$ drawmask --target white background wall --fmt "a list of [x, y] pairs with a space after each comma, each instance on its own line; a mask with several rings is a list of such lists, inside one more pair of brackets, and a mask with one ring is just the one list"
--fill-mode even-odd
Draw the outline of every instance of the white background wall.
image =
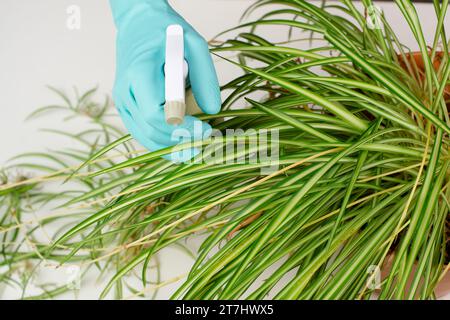
[[[98, 84], [101, 92], [110, 93], [113, 84], [115, 59], [114, 52], [115, 31], [107, 0], [0, 0], [0, 100], [2, 113], [0, 117], [0, 164], [19, 152], [58, 146], [58, 142], [51, 134], [36, 134], [36, 129], [48, 126], [54, 126], [54, 118], [45, 119], [24, 123], [24, 118], [38, 107], [56, 102], [55, 96], [44, 87], [50, 85], [69, 90], [74, 86], [86, 89]], [[244, 9], [248, 7], [252, 0], [172, 0], [171, 2], [187, 20], [197, 28], [206, 38], [210, 38], [225, 29], [236, 25]], [[391, 21], [398, 21], [397, 30], [406, 43], [413, 44], [408, 28], [403, 23], [398, 11], [389, 3], [380, 3]], [[67, 8], [73, 4], [80, 6], [82, 15], [82, 30], [71, 31], [66, 26]], [[424, 22], [425, 33], [431, 37], [434, 24], [432, 6], [425, 4], [418, 4], [419, 12]], [[217, 65], [220, 79], [230, 79], [233, 68], [222, 62]], [[450, 18], [445, 22], [450, 26]]]
[[[54, 126], [53, 118], [24, 123], [24, 118], [38, 107], [55, 102], [55, 96], [44, 87], [49, 85], [68, 90], [74, 85], [83, 90], [99, 84], [101, 92], [110, 93], [113, 84], [115, 59], [114, 52], [115, 31], [107, 0], [0, 0], [0, 99], [2, 114], [0, 118], [0, 164], [19, 152], [53, 146], [57, 147], [57, 142], [52, 135], [44, 134], [36, 135], [36, 128]], [[172, 0], [171, 2], [187, 20], [197, 28], [206, 38], [210, 38], [225, 29], [236, 25], [244, 9], [248, 7], [252, 0]], [[383, 2], [379, 4], [391, 19], [398, 22], [397, 30], [404, 42], [414, 45], [406, 25], [401, 23], [402, 19], [392, 4]], [[66, 26], [67, 8], [73, 4], [80, 6], [82, 15], [82, 29], [71, 31]], [[434, 14], [431, 4], [418, 4], [419, 12], [424, 22], [425, 33], [431, 38], [434, 24]], [[234, 69], [220, 61], [217, 66], [221, 80], [230, 78]], [[445, 22], [450, 27], [450, 18]]]
[[[37, 132], [37, 128], [48, 127], [55, 128], [55, 117], [50, 117], [24, 123], [24, 118], [38, 107], [56, 102], [55, 96], [44, 87], [50, 85], [69, 91], [74, 85], [83, 90], [99, 84], [100, 92], [109, 93], [113, 85], [115, 57], [114, 42], [115, 32], [107, 0], [0, 0], [0, 164], [20, 152], [60, 147], [64, 142], [51, 135]], [[243, 11], [253, 1], [249, 0], [172, 0], [173, 6], [207, 38], [211, 38], [222, 30], [236, 25]], [[390, 3], [382, 3], [381, 6], [394, 24], [403, 41], [414, 47], [414, 43], [406, 25], [401, 23], [399, 12]], [[81, 7], [81, 30], [71, 31], [66, 27], [67, 9], [73, 3]], [[431, 5], [418, 4], [419, 10], [427, 37], [431, 39], [434, 23], [434, 13]], [[178, 253], [167, 254], [166, 266], [173, 269], [174, 274], [181, 272], [176, 266], [184, 263], [179, 260]], [[235, 71], [221, 61], [217, 66], [220, 80], [232, 78]], [[450, 30], [450, 19], [446, 19], [447, 30]], [[166, 298], [169, 292], [163, 293], [161, 298]], [[83, 296], [94, 298], [94, 293]]]

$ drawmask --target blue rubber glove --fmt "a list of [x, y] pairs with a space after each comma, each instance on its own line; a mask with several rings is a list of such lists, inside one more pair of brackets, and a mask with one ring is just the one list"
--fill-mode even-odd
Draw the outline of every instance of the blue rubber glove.
[[[177, 138], [177, 133], [173, 134], [175, 129], [183, 131], [182, 135], [192, 137], [188, 140], [197, 140], [208, 137], [211, 133], [211, 128], [208, 123], [203, 122], [192, 116], [186, 116], [183, 124], [178, 126], [168, 125], [165, 120], [164, 110], [165, 96], [165, 83], [164, 74], [166, 29], [169, 25], [178, 24], [183, 27], [185, 34], [185, 58], [189, 66], [189, 73], [188, 77], [195, 99], [204, 113], [215, 114], [220, 111], [221, 101], [219, 85], [207, 42], [179, 15], [172, 9], [166, 0], [110, 0], [111, 7], [118, 32], [117, 37], [117, 55], [116, 80], [113, 92], [114, 101], [126, 127], [134, 138], [150, 151], [156, 151], [186, 141], [186, 138]], [[185, 162], [197, 154], [199, 150], [194, 149], [173, 153], [165, 158], [175, 162]]]

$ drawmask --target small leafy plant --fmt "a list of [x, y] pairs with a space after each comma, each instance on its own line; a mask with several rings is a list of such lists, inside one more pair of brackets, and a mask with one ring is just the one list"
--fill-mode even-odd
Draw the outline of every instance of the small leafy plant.
[[[192, 236], [204, 237], [189, 274], [172, 298], [205, 299], [267, 298], [288, 299], [435, 299], [434, 289], [448, 270], [448, 230], [450, 206], [450, 128], [449, 103], [450, 67], [448, 41], [444, 25], [449, 1], [433, 1], [437, 21], [433, 43], [427, 43], [415, 8], [409, 0], [395, 0], [417, 42], [418, 51], [404, 46], [383, 14], [371, 16], [375, 11], [372, 1], [362, 1], [362, 12], [349, 0], [318, 6], [302, 0], [263, 0], [255, 3], [244, 16], [254, 15], [261, 6], [278, 5], [255, 21], [244, 23], [240, 35], [213, 48], [216, 56], [228, 52], [238, 53], [238, 62], [226, 59], [241, 68], [245, 73], [224, 86], [229, 94], [219, 115], [200, 115], [224, 133], [227, 129], [269, 129], [278, 131], [279, 169], [268, 175], [261, 175], [261, 168], [268, 164], [249, 161], [256, 151], [251, 143], [254, 136], [212, 138], [193, 144], [198, 147], [216, 150], [237, 140], [246, 147], [231, 156], [233, 161], [196, 161], [178, 166], [159, 157], [189, 144], [145, 154], [120, 153], [128, 159], [112, 162], [111, 153], [129, 144], [129, 135], [118, 139], [102, 148], [91, 148], [82, 165], [51, 177], [88, 184], [88, 189], [68, 196], [60, 208], [76, 210], [71, 224], [56, 235], [50, 244], [36, 246], [32, 252], [23, 252], [17, 246], [3, 249], [3, 266], [10, 266], [3, 279], [22, 261], [48, 259], [62, 263], [91, 262], [100, 270], [117, 269], [100, 297], [106, 297], [113, 287], [119, 299], [131, 275], [138, 277], [144, 288], [154, 283], [152, 266], [159, 252]], [[22, 191], [15, 199], [22, 199], [25, 192], [37, 195], [32, 178], [0, 187], [0, 194], [5, 198]], [[273, 43], [259, 35], [260, 26], [275, 25], [285, 27], [290, 38], [284, 43]], [[12, 220], [11, 205], [7, 205], [1, 232], [11, 238], [20, 225]], [[387, 275], [376, 284], [377, 271], [390, 258], [394, 259]], [[310, 49], [298, 49], [295, 41], [310, 40]], [[301, 39], [292, 38], [297, 33], [304, 35]], [[376, 17], [377, 24], [367, 22]]]

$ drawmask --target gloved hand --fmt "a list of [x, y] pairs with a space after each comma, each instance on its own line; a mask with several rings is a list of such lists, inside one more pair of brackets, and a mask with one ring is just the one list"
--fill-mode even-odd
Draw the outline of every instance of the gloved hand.
[[[214, 114], [219, 112], [221, 104], [220, 91], [216, 73], [206, 41], [179, 15], [172, 9], [166, 0], [110, 0], [116, 26], [118, 30], [117, 39], [117, 55], [116, 80], [113, 92], [114, 101], [126, 127], [134, 138], [150, 151], [156, 151], [182, 142], [179, 138], [173, 137], [174, 130], [180, 129], [184, 131], [183, 135], [189, 134], [192, 140], [197, 140], [209, 137], [212, 128], [208, 124], [188, 115], [185, 118], [184, 123], [178, 126], [168, 125], [165, 120], [164, 110], [165, 96], [165, 83], [164, 73], [166, 29], [169, 25], [178, 24], [183, 27], [185, 34], [185, 58], [189, 66], [188, 78], [195, 98], [202, 111], [208, 114]], [[175, 162], [183, 162], [189, 160], [199, 152], [195, 148], [187, 152], [177, 152], [165, 157]]]

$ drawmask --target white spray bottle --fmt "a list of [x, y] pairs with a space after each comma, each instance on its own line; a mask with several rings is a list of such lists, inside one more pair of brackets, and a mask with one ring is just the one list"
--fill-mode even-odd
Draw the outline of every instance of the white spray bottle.
[[192, 115], [202, 113], [196, 102], [190, 90], [186, 91], [186, 81], [188, 73], [188, 65], [184, 58], [184, 33], [183, 28], [179, 25], [170, 25], [166, 31], [166, 44], [165, 67], [165, 104], [164, 109], [166, 122], [171, 125], [179, 125], [183, 123], [186, 114]]

